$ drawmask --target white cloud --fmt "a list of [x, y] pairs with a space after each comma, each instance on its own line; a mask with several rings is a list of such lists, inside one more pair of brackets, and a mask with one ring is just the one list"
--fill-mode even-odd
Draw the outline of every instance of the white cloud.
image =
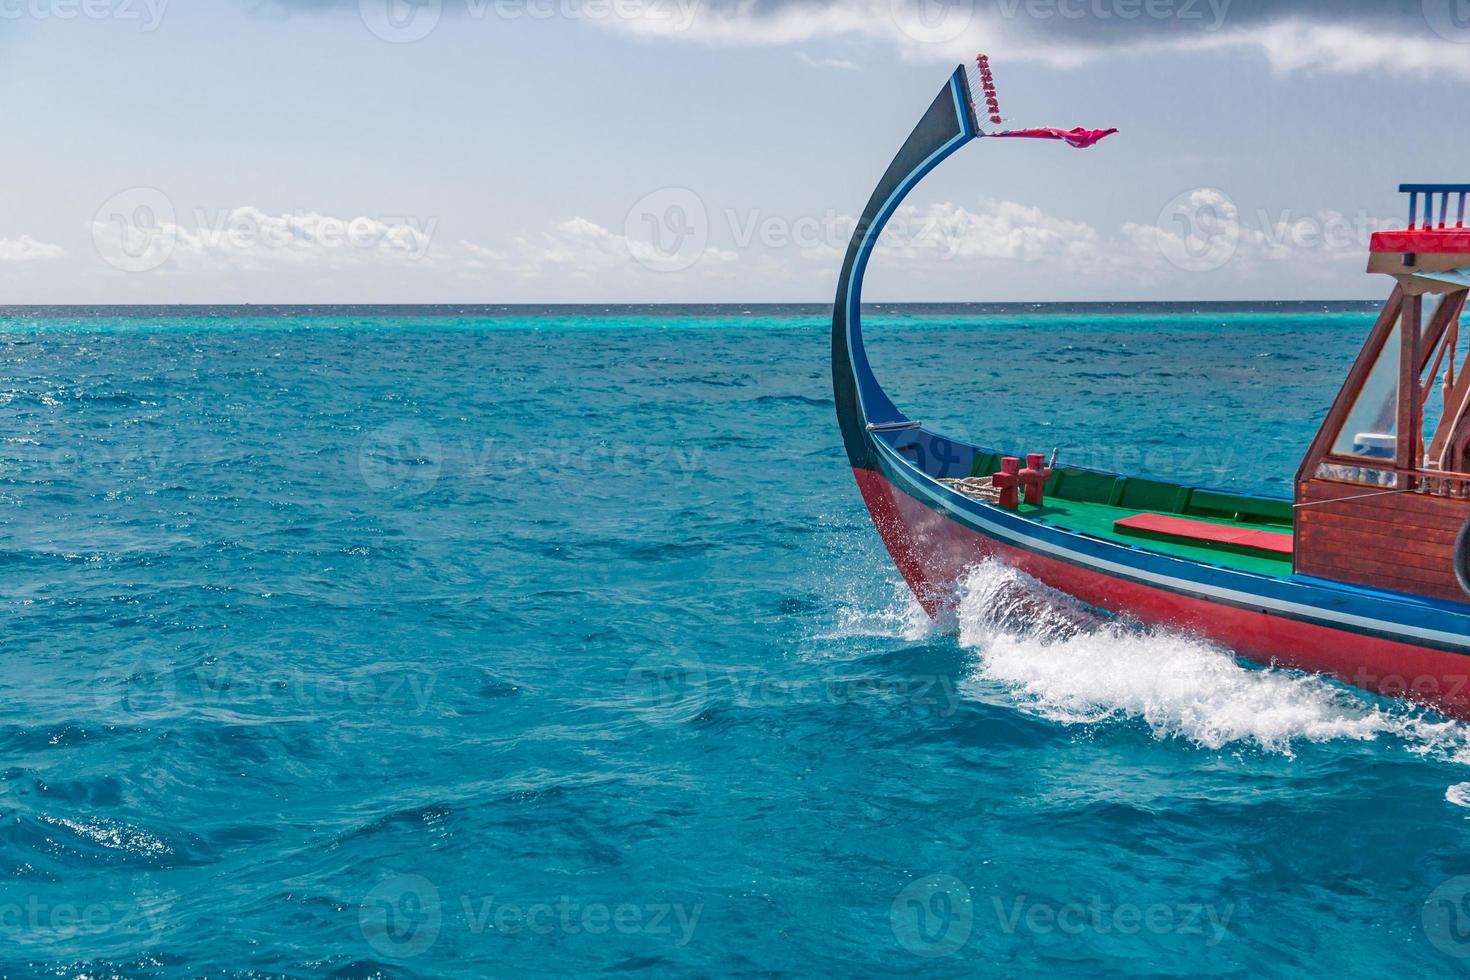
[[1047, 215], [1038, 208], [1008, 201], [983, 198], [977, 211], [945, 202], [921, 208], [906, 205], [900, 208], [879, 242], [879, 251], [897, 258], [975, 258], [1032, 261], [1089, 255], [1099, 250], [1100, 234], [1087, 224]]
[[1030, 61], [1067, 69], [1103, 59], [1154, 52], [1237, 49], [1262, 55], [1276, 71], [1380, 72], [1411, 77], [1441, 76], [1470, 81], [1470, 29], [1453, 22], [1438, 26], [1428, 7], [1459, 0], [1425, 0], [1406, 13], [1383, 9], [1380, 19], [1343, 17], [1321, 22], [1292, 16], [1289, 6], [1238, 11], [1230, 0], [1181, 0], [1163, 5], [1173, 15], [1149, 19], [1126, 15], [1122, 0], [1062, 3], [1057, 0], [1006, 0], [983, 8], [974, 0], [935, 4], [932, 0], [814, 0], [808, 3], [759, 4], [738, 0], [728, 3], [695, 3], [687, 18], [645, 17], [599, 19], [598, 25], [630, 34], [722, 46], [770, 46], [845, 39], [890, 42], [907, 60], [945, 63], [968, 62], [978, 50], [1001, 52], [1007, 61]]
[[0, 238], [0, 262], [16, 263], [57, 259], [65, 256], [68, 252], [60, 246], [39, 241], [28, 235], [22, 235], [18, 238]]
[[464, 240], [459, 240], [458, 244], [463, 253], [461, 261], [463, 266], [470, 269], [480, 269], [493, 268], [506, 262], [506, 255], [499, 251], [481, 246], [475, 243]]
[[[1066, 275], [1103, 293], [1114, 292], [1120, 279], [1140, 286], [1197, 283], [1204, 273], [1235, 283], [1240, 295], [1253, 295], [1263, 282], [1275, 283], [1285, 271], [1292, 279], [1339, 283], [1364, 261], [1372, 232], [1402, 225], [1402, 219], [1343, 214], [1335, 211], [1242, 213], [1227, 195], [1211, 187], [1187, 191], [1166, 204], [1152, 223], [1128, 222], [1109, 234], [1081, 221], [1052, 215], [1033, 206], [997, 199], [981, 199], [971, 208], [947, 202], [901, 207], [884, 231], [876, 251], [884, 263], [914, 279], [953, 279], [955, 264], [967, 269], [998, 261], [1045, 266], [1047, 271]], [[800, 258], [834, 269], [847, 245], [834, 239], [799, 249]], [[843, 216], [833, 226], [850, 230], [854, 220]]]
[[[94, 243], [106, 262], [125, 271], [145, 271], [168, 266], [178, 269], [205, 267], [265, 268], [273, 264], [319, 264], [329, 268], [431, 260], [436, 219], [353, 217], [337, 217], [310, 211], [270, 214], [257, 207], [247, 205], [215, 212], [196, 210], [186, 223], [174, 217], [170, 206], [162, 218], [158, 210], [126, 212], [127, 221], [113, 214], [104, 220], [101, 216], [90, 226]], [[146, 214], [147, 223], [133, 223]]]
[[1203, 50], [1220, 48], [1257, 49], [1263, 53], [1277, 72], [1316, 71], [1344, 74], [1378, 72], [1411, 77], [1447, 76], [1470, 82], [1470, 43], [1470, 35], [1458, 43], [1427, 33], [1419, 35], [1396, 32], [1373, 32], [1358, 26], [1316, 24], [1296, 20], [1188, 40], [1184, 46]]
[[821, 58], [814, 57], [805, 52], [798, 52], [798, 57], [801, 62], [809, 67], [822, 68], [850, 71], [860, 71], [860, 66], [854, 62], [843, 59], [825, 57]]
[[591, 278], [602, 272], [647, 270], [655, 272], [680, 272], [693, 267], [717, 265], [737, 261], [737, 253], [706, 246], [701, 242], [683, 243], [677, 248], [660, 248], [654, 243], [618, 234], [583, 217], [574, 217], [531, 239], [520, 237], [514, 240], [516, 252], [511, 266], [520, 278], [535, 278], [550, 269], [579, 278]]
[[1288, 265], [1292, 275], [1306, 278], [1337, 279], [1348, 265], [1364, 263], [1374, 231], [1403, 227], [1402, 216], [1380, 217], [1361, 212], [1351, 215], [1332, 210], [1271, 213], [1263, 209], [1243, 214], [1229, 197], [1216, 188], [1198, 188], [1176, 196], [1162, 210], [1153, 224], [1125, 223], [1114, 257], [1127, 257], [1153, 273], [1168, 271], [1194, 273], [1217, 272], [1238, 274], [1245, 280]]
[[652, 16], [609, 19], [598, 23], [609, 28], [641, 36], [695, 41], [713, 45], [782, 45], [843, 36], [887, 37], [892, 35], [887, 3], [876, 0], [828, 0], [828, 2], [757, 8], [752, 2], [741, 2], [727, 6], [701, 3], [695, 5], [685, 19]]
[[[109, 209], [90, 226], [94, 242], [105, 263], [126, 273], [158, 273], [200, 280], [232, 272], [328, 272], [357, 270], [366, 276], [381, 268], [438, 273], [441, 279], [482, 282], [495, 287], [517, 284], [543, 285], [573, 279], [603, 287], [645, 274], [711, 270], [738, 260], [736, 252], [706, 245], [707, 230], [701, 222], [695, 235], [666, 244], [634, 234], [619, 234], [581, 216], [565, 220], [538, 234], [517, 237], [503, 245], [486, 245], [463, 239], [440, 245], [433, 240], [438, 221], [407, 218], [336, 217], [311, 210], [275, 214], [247, 205], [216, 212], [196, 211], [183, 220], [175, 217], [171, 203], [160, 197], [152, 208]], [[11, 257], [12, 243], [0, 239], [0, 261]], [[33, 251], [56, 248], [22, 239]]]

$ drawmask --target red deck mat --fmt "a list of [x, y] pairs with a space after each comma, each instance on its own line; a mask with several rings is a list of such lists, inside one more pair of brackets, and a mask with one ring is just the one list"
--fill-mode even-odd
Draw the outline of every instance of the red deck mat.
[[1115, 521], [1114, 528], [1120, 532], [1134, 531], [1184, 540], [1243, 547], [1285, 555], [1292, 555], [1293, 539], [1290, 533], [1258, 530], [1186, 519], [1153, 513], [1145, 513]]

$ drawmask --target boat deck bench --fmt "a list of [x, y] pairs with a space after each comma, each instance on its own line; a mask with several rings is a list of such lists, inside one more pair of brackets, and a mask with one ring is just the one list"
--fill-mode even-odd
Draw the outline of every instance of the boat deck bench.
[[1287, 556], [1292, 555], [1293, 539], [1291, 534], [1195, 520], [1154, 513], [1143, 513], [1114, 521], [1113, 527], [1117, 533], [1160, 540], [1188, 542], [1222, 549]]

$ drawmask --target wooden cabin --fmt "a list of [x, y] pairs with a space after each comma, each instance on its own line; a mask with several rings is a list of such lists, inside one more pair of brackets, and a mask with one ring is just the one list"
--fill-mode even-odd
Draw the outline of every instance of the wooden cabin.
[[1409, 195], [1409, 227], [1372, 235], [1368, 271], [1392, 277], [1395, 286], [1297, 473], [1295, 492], [1294, 564], [1297, 574], [1469, 603], [1470, 583], [1466, 581], [1461, 533], [1470, 517], [1470, 376], [1459, 324], [1470, 286], [1470, 230], [1463, 225], [1470, 184], [1441, 185], [1412, 184], [1399, 188]]

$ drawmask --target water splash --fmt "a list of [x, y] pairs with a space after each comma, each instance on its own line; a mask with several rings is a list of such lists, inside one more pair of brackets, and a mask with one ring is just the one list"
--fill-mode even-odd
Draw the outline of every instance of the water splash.
[[1285, 669], [1253, 667], [1239, 662], [1228, 650], [1193, 636], [1145, 629], [1105, 618], [1072, 599], [1003, 564], [989, 562], [973, 567], [958, 589], [959, 642], [977, 654], [973, 683], [1000, 685], [1022, 710], [1064, 724], [1094, 725], [1131, 719], [1144, 722], [1157, 738], [1178, 738], [1207, 749], [1254, 748], [1290, 756], [1299, 744], [1338, 740], [1369, 741], [1384, 737], [1399, 738], [1410, 751], [1470, 764], [1470, 728], [1406, 704], [1385, 705], [1322, 677]]
[[815, 638], [823, 640], [838, 640], [865, 637], [879, 637], [898, 638], [911, 642], [919, 642], [935, 633], [938, 628], [914, 597], [907, 585], [901, 579], [890, 582], [888, 600], [877, 607], [867, 597], [849, 593], [843, 596], [838, 608], [835, 622], [830, 630]]

